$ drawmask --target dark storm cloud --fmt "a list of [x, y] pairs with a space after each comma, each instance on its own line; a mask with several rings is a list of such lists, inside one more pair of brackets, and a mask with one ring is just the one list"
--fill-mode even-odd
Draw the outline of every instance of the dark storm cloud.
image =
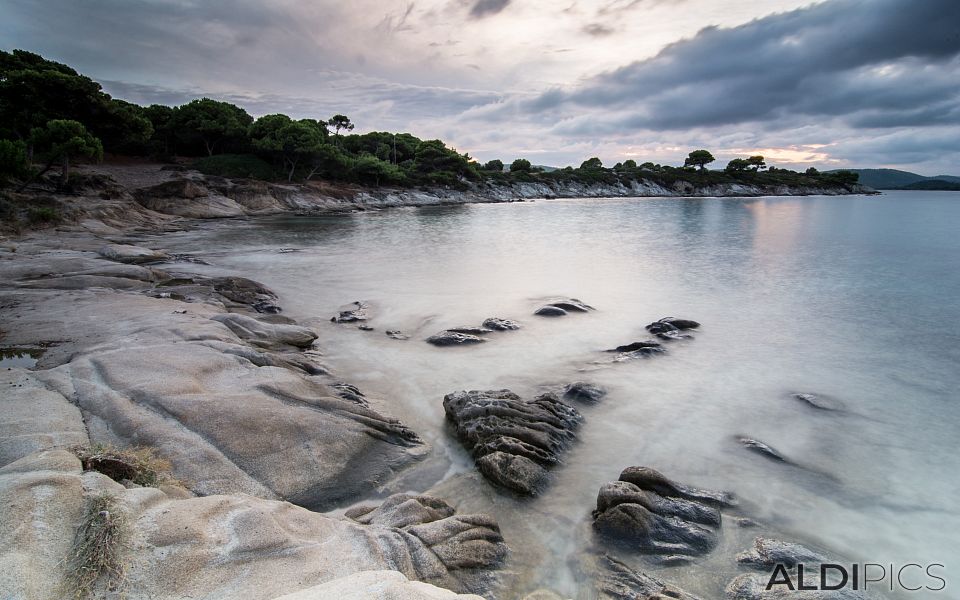
[[[791, 12], [773, 15], [735, 28], [707, 27], [693, 38], [669, 45], [654, 57], [598, 76], [565, 93], [548, 92], [529, 105], [537, 110], [574, 106], [605, 111], [601, 119], [586, 115], [566, 120], [560, 128], [569, 134], [637, 129], [675, 129], [788, 119], [803, 116], [845, 117], [850, 124], [868, 123], [872, 126], [895, 126], [906, 119], [917, 124], [927, 114], [931, 124], [944, 122], [944, 114], [955, 123], [957, 114], [960, 41], [960, 2], [953, 0], [836, 0]], [[945, 107], [939, 118], [921, 109], [935, 103]]]
[[470, 10], [470, 15], [474, 18], [481, 18], [499, 13], [509, 5], [511, 0], [476, 0], [476, 1]]

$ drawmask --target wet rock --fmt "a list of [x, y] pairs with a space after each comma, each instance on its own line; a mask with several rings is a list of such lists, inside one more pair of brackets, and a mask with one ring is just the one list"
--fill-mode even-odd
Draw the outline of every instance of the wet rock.
[[466, 327], [460, 327], [450, 328], [445, 331], [451, 332], [467, 334], [476, 336], [492, 332], [492, 329], [484, 327]]
[[675, 340], [690, 339], [694, 336], [684, 333], [678, 329], [671, 329], [669, 330], [657, 331], [654, 335], [660, 339], [670, 341]]
[[607, 394], [607, 390], [601, 386], [585, 382], [579, 381], [567, 385], [564, 389], [563, 398], [567, 400], [574, 400], [587, 403], [596, 403]]
[[838, 401], [829, 397], [821, 395], [809, 393], [795, 393], [790, 395], [795, 399], [815, 409], [826, 411], [838, 411], [843, 409], [842, 404]]
[[742, 436], [737, 439], [741, 445], [753, 452], [772, 460], [788, 464], [793, 463], [778, 451], [769, 445], [761, 441], [751, 438]]
[[754, 541], [753, 547], [737, 555], [737, 562], [763, 569], [780, 564], [790, 567], [795, 566], [800, 563], [821, 563], [830, 561], [827, 557], [798, 543], [787, 542], [771, 538], [757, 537]]
[[352, 308], [344, 310], [341, 310], [337, 316], [330, 318], [331, 322], [340, 323], [348, 323], [362, 321], [366, 321], [368, 317], [366, 310], [368, 306], [361, 302], [357, 301], [352, 304]]
[[139, 264], [164, 261], [170, 258], [169, 254], [138, 246], [122, 244], [110, 244], [101, 248], [98, 252], [104, 258], [118, 262], [130, 264]]
[[601, 573], [597, 585], [597, 600], [663, 600], [667, 599], [684, 600], [699, 600], [698, 598], [672, 585], [663, 582], [644, 573], [632, 569], [622, 562], [607, 555], [605, 555], [597, 561], [601, 564]]
[[358, 387], [347, 383], [337, 383], [329, 386], [334, 389], [339, 397], [361, 406], [368, 407], [369, 404], [365, 396]]
[[[726, 595], [729, 600], [871, 600], [876, 598], [848, 587], [837, 590], [790, 590], [786, 585], [775, 586], [768, 590], [767, 586], [770, 579], [770, 575], [743, 574], [733, 579], [726, 589]], [[818, 576], [808, 577], [805, 571], [805, 583], [817, 585], [813, 579], [819, 580]], [[795, 575], [792, 581], [796, 581]]]
[[212, 320], [222, 323], [241, 339], [256, 346], [269, 348], [287, 345], [299, 348], [305, 348], [311, 346], [318, 337], [316, 333], [307, 328], [295, 325], [271, 324], [241, 314], [229, 313], [221, 315], [215, 315]]
[[366, 325], [362, 325], [358, 326], [358, 329], [362, 331], [374, 331], [374, 328], [370, 326]]
[[577, 410], [565, 404], [552, 394], [544, 394], [531, 401], [525, 401], [511, 391], [505, 389], [486, 391], [461, 391], [446, 395], [443, 404], [447, 417], [453, 424], [459, 439], [472, 454], [480, 472], [491, 482], [524, 495], [536, 495], [546, 483], [548, 469], [561, 462], [561, 457], [575, 437], [575, 432], [582, 418]]
[[563, 316], [571, 312], [587, 312], [595, 309], [579, 300], [570, 298], [572, 299], [562, 299], [551, 302], [538, 309], [534, 314], [541, 316]]
[[427, 338], [426, 341], [431, 344], [442, 347], [451, 346], [477, 344], [487, 341], [475, 335], [457, 332], [449, 330], [445, 330]]
[[676, 318], [674, 317], [664, 317], [657, 322], [669, 324], [681, 330], [695, 329], [700, 327], [700, 323], [692, 320]]
[[632, 467], [625, 470], [618, 481], [605, 484], [598, 493], [597, 508], [594, 512], [594, 527], [602, 536], [619, 541], [641, 552], [667, 556], [671, 558], [703, 555], [716, 545], [721, 516], [717, 507], [733, 504], [733, 498], [729, 494], [698, 489], [673, 482], [655, 470], [644, 467]]
[[482, 326], [487, 329], [500, 331], [517, 330], [521, 328], [521, 326], [518, 322], [510, 320], [492, 317], [483, 321]]
[[280, 313], [280, 307], [276, 305], [278, 298], [274, 292], [259, 283], [243, 277], [217, 277], [205, 281], [206, 284], [212, 286], [214, 292], [226, 300], [240, 305], [244, 305], [253, 308], [256, 312], [269, 313]]
[[398, 330], [386, 330], [385, 335], [393, 339], [400, 340], [409, 340], [410, 336]]
[[628, 353], [632, 352], [653, 353], [663, 352], [666, 349], [660, 343], [650, 340], [646, 340], [619, 346], [609, 350], [606, 352]]

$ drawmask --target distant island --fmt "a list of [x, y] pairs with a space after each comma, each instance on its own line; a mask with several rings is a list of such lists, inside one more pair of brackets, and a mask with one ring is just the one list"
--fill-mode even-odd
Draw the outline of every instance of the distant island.
[[[496, 202], [555, 197], [662, 196], [743, 196], [871, 193], [852, 171], [819, 172], [815, 167], [799, 172], [767, 165], [762, 155], [734, 158], [722, 169], [707, 169], [717, 159], [706, 149], [692, 150], [681, 166], [624, 160], [608, 168], [595, 156], [575, 167], [553, 168], [534, 166], [527, 158], [516, 158], [508, 165], [497, 159], [482, 164], [437, 139], [425, 141], [409, 133], [375, 132], [353, 135], [353, 120], [341, 113], [326, 119], [295, 119], [281, 113], [254, 118], [237, 105], [204, 97], [176, 107], [156, 104], [144, 107], [105, 94], [100, 84], [69, 67], [24, 50], [0, 51], [0, 189], [0, 220], [16, 228], [83, 216], [75, 211], [68, 216], [62, 204], [35, 205], [38, 195], [136, 198], [152, 210], [194, 217], [232, 216], [273, 211], [318, 212], [334, 206], [340, 209], [443, 203]], [[144, 166], [132, 183], [115, 181], [116, 168], [132, 162]], [[232, 180], [259, 182], [256, 193]], [[299, 195], [292, 199], [291, 185], [300, 187]], [[82, 212], [93, 205], [89, 202], [74, 207]]]
[[891, 169], [848, 169], [848, 171], [855, 173], [859, 176], [859, 183], [880, 190], [934, 190], [955, 191], [960, 190], [960, 176], [940, 175], [929, 177], [906, 171]]

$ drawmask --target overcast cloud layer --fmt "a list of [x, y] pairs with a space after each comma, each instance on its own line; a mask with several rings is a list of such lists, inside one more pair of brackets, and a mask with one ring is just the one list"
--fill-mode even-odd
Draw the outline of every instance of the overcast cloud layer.
[[0, 39], [4, 48], [25, 48], [69, 64], [104, 83], [110, 93], [136, 102], [177, 104], [204, 95], [231, 100], [257, 115], [278, 112], [317, 118], [344, 111], [364, 130], [407, 130], [421, 137], [438, 137], [480, 159], [526, 157], [539, 164], [566, 165], [598, 154], [607, 164], [628, 158], [677, 164], [690, 149], [708, 147], [723, 161], [739, 154], [764, 153], [773, 164], [792, 167], [889, 166], [930, 174], [960, 174], [960, 4], [954, 0], [827, 0], [812, 4], [802, 0], [673, 0], [354, 0], [350, 2], [219, 0], [0, 0]]

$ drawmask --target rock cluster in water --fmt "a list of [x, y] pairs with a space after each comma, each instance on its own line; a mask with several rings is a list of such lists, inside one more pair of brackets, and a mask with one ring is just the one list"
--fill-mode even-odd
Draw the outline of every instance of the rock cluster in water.
[[[692, 320], [673, 317], [666, 317], [645, 326], [646, 330], [661, 340], [667, 341], [692, 338], [692, 336], [684, 331], [699, 328], [701, 324]], [[667, 349], [661, 342], [653, 339], [648, 339], [625, 344], [612, 348], [606, 351], [618, 354], [614, 361], [619, 362], [636, 358], [645, 358], [665, 353]]]
[[561, 462], [562, 455], [574, 439], [576, 430], [583, 418], [577, 410], [561, 401], [554, 394], [545, 394], [526, 402], [511, 391], [505, 389], [485, 391], [461, 391], [446, 395], [443, 404], [447, 417], [454, 426], [458, 437], [472, 455], [479, 470], [489, 481], [523, 495], [536, 495], [546, 484], [549, 468]]
[[359, 301], [355, 301], [351, 306], [352, 307], [340, 311], [338, 315], [330, 319], [331, 322], [340, 323], [349, 323], [366, 321], [369, 318], [367, 313], [368, 305], [365, 303]]
[[629, 467], [621, 473], [619, 480], [604, 485], [599, 492], [594, 517], [594, 527], [603, 536], [621, 541], [628, 547], [646, 553], [662, 555], [668, 562], [678, 558], [701, 555], [709, 551], [716, 545], [721, 516], [718, 507], [732, 505], [735, 501], [730, 494], [697, 489], [671, 481], [658, 471], [645, 467]]
[[449, 328], [427, 338], [426, 341], [436, 346], [459, 346], [483, 343], [488, 339], [480, 336], [498, 331], [511, 331], [521, 329], [520, 323], [510, 320], [492, 317], [485, 320], [481, 326], [465, 326]]

